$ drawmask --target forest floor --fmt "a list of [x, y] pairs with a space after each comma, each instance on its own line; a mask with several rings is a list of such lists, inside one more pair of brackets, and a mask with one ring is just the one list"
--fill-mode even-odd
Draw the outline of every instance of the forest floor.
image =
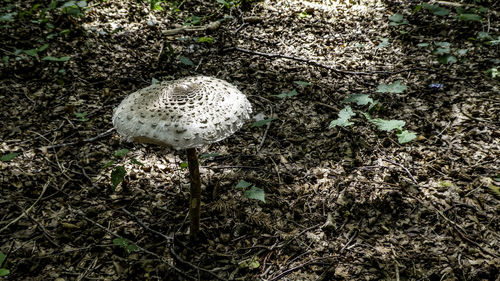
[[[0, 86], [0, 274], [4, 280], [463, 280], [500, 280], [500, 93], [498, 76], [499, 58], [499, 2], [491, 1], [481, 9], [475, 1], [414, 9], [418, 1], [301, 1], [265, 0], [234, 7], [230, 1], [184, 1], [179, 7], [162, 1], [163, 11], [152, 10], [148, 2], [128, 0], [90, 1], [84, 10], [63, 2], [8, 1], [0, 10], [0, 51], [2, 59]], [[192, 75], [207, 75], [227, 80], [246, 94], [254, 109], [253, 119], [232, 137], [201, 149], [202, 200], [201, 239], [193, 243], [187, 237], [189, 186], [184, 154], [171, 149], [125, 142], [112, 128], [112, 111], [125, 96], [156, 81], [170, 80]], [[396, 130], [382, 132], [362, 114], [368, 112], [372, 118], [405, 121], [406, 135], [416, 139], [400, 144]], [[245, 193], [235, 187], [242, 179], [265, 191], [265, 202], [244, 197]], [[347, 104], [354, 111], [350, 126], [329, 127]], [[127, 175], [114, 190], [110, 173], [123, 165]], [[358, 97], [359, 104], [344, 101]]]

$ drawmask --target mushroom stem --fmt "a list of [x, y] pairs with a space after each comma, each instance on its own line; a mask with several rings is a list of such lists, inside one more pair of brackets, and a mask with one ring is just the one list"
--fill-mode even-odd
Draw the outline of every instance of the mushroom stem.
[[185, 151], [187, 151], [188, 164], [190, 175], [190, 201], [189, 205], [190, 227], [190, 235], [192, 239], [196, 239], [199, 233], [200, 217], [201, 195], [201, 183], [200, 178], [199, 165], [196, 148], [189, 148]]

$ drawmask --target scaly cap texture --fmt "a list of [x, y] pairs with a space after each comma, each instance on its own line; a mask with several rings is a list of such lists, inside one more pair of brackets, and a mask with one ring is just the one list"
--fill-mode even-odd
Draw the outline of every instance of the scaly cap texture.
[[172, 81], [167, 81], [144, 88], [131, 94], [123, 100], [115, 110], [113, 116], [113, 124], [118, 133], [130, 141], [163, 145], [179, 149], [193, 148], [223, 140], [237, 131], [250, 116], [252, 110], [251, 105], [245, 96], [236, 87], [221, 79], [203, 76], [194, 76]]

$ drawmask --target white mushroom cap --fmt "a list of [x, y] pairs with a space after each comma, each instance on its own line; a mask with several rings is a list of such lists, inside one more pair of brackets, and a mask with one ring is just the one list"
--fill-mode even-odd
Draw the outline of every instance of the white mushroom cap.
[[193, 148], [223, 140], [237, 131], [250, 116], [252, 110], [251, 105], [245, 96], [236, 87], [225, 81], [215, 78], [203, 76], [195, 76], [172, 81], [167, 81], [144, 88], [131, 94], [123, 100], [115, 110], [113, 116], [113, 124], [118, 133], [130, 141], [163, 145], [179, 149]]

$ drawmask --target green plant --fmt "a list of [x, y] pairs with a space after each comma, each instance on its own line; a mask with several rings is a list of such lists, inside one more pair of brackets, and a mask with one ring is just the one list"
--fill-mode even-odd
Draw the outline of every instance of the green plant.
[[243, 194], [246, 198], [253, 199], [261, 201], [265, 203], [265, 192], [262, 188], [257, 187], [251, 183], [247, 182], [243, 180], [240, 180], [238, 184], [234, 187], [237, 189], [243, 190]]
[[10, 153], [3, 155], [0, 159], [0, 161], [5, 162], [11, 161], [13, 159], [17, 157], [20, 153]]
[[5, 265], [6, 255], [2, 252], [0, 250], [0, 277], [2, 277], [7, 275], [11, 272], [6, 268], [5, 269], [6, 263]]
[[[395, 130], [398, 138], [398, 142], [403, 144], [411, 141], [416, 138], [416, 134], [403, 129], [406, 124], [406, 122], [402, 120], [386, 120], [378, 118], [372, 118], [370, 113], [378, 104], [378, 100], [373, 100], [368, 94], [353, 94], [344, 99], [341, 103], [354, 103], [360, 106], [364, 106], [369, 105], [367, 111], [362, 111], [361, 114], [366, 118], [368, 122], [376, 126], [378, 130], [389, 132]], [[338, 114], [338, 118], [330, 122], [329, 128], [334, 128], [338, 126], [343, 127], [354, 125], [354, 123], [350, 121], [352, 117], [356, 116], [356, 114], [350, 105], [346, 105]], [[385, 93], [402, 93], [407, 89], [406, 85], [400, 83], [402, 81], [397, 81], [391, 84], [382, 84], [378, 85], [376, 92]]]
[[[111, 174], [110, 180], [111, 182], [113, 192], [119, 184], [124, 181], [127, 172], [124, 166], [122, 165], [118, 165], [113, 168]], [[125, 159], [130, 150], [126, 149], [121, 149], [114, 152], [114, 157], [118, 158], [122, 158]], [[142, 166], [143, 164], [136, 159], [134, 158], [130, 158], [130, 162], [133, 164]], [[104, 164], [103, 168], [106, 168], [114, 165], [116, 161], [112, 160]]]
[[113, 239], [113, 244], [121, 247], [129, 254], [135, 251], [139, 251], [139, 247], [131, 242], [130, 240], [123, 238], [119, 237], [121, 238], [117, 238]]
[[241, 2], [239, 1], [241, 0], [216, 0], [217, 2], [217, 3], [221, 4], [224, 8], [229, 9], [239, 6]]

